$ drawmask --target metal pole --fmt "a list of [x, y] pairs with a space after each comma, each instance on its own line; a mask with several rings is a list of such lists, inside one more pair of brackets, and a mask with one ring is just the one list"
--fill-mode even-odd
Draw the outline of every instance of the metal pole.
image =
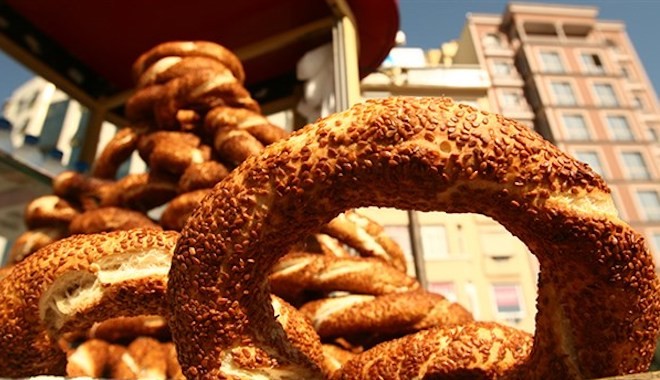
[[409, 224], [408, 224], [411, 243], [411, 247], [413, 258], [416, 276], [418, 280], [425, 290], [427, 287], [427, 277], [423, 253], [422, 242], [420, 231], [420, 223], [416, 211], [412, 210], [408, 210], [408, 214]]

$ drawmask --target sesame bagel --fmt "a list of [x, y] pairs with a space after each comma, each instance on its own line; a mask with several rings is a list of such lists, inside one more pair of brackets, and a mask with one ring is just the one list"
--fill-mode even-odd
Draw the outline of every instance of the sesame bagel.
[[157, 64], [161, 60], [170, 57], [204, 57], [216, 60], [229, 68], [235, 78], [241, 83], [243, 83], [245, 76], [242, 64], [236, 55], [226, 48], [220, 45], [206, 41], [171, 41], [159, 44], [148, 51], [140, 55], [135, 62], [132, 69], [133, 77], [136, 82], [152, 65]]
[[167, 305], [163, 299], [171, 257], [179, 233], [154, 230], [133, 230], [91, 235], [75, 235], [50, 244], [14, 266], [9, 275], [0, 281], [0, 373], [0, 377], [21, 377], [42, 374], [60, 375], [64, 373], [66, 356], [56, 341], [61, 334], [76, 331], [84, 331], [95, 322], [114, 317], [147, 314], [167, 314]]
[[145, 131], [146, 127], [124, 127], [119, 130], [106, 145], [94, 162], [91, 172], [92, 177], [107, 179], [115, 179], [120, 166], [129, 159], [131, 155], [137, 148], [140, 137]]
[[[319, 121], [266, 148], [258, 157], [252, 156], [220, 183], [190, 217], [177, 245], [170, 272], [168, 294], [172, 312], [171, 327], [184, 374], [190, 378], [269, 376], [312, 378], [324, 376], [309, 358], [294, 355], [290, 343], [270, 333], [277, 330], [269, 300], [268, 274], [279, 257], [304, 236], [314, 233], [338, 214], [352, 208], [370, 206], [480, 213], [494, 218], [525, 243], [540, 262], [539, 302], [533, 352], [522, 350], [520, 341], [497, 325], [465, 324], [457, 341], [475, 343], [474, 355], [461, 359], [457, 375], [467, 367], [500, 377], [523, 372], [527, 378], [593, 378], [647, 370], [660, 326], [660, 299], [653, 261], [642, 237], [617, 216], [607, 185], [592, 169], [562, 152], [521, 123], [440, 98], [391, 98], [369, 101]], [[441, 354], [449, 360], [463, 352], [424, 346], [424, 339], [415, 337], [419, 350], [413, 352], [394, 343], [377, 355], [406, 362], [408, 353], [413, 353], [425, 368], [435, 368], [432, 360]], [[506, 367], [478, 353], [489, 347], [513, 360]], [[370, 369], [387, 377], [392, 360], [369, 362]], [[492, 334], [494, 345], [482, 347], [475, 335]], [[361, 373], [345, 369], [344, 376], [358, 379]], [[235, 352], [246, 353], [238, 361]], [[350, 361], [358, 363], [361, 355]]]
[[402, 292], [419, 289], [420, 285], [415, 279], [395, 268], [375, 258], [347, 257], [336, 257], [325, 255], [295, 252], [285, 256], [276, 263], [270, 275], [270, 281], [272, 292], [293, 303], [299, 300], [301, 292], [318, 292], [326, 294], [339, 291], [367, 295], [381, 295]]
[[69, 225], [69, 234], [92, 234], [104, 232], [109, 232], [117, 230], [127, 230], [136, 228], [153, 229], [161, 229], [160, 226], [146, 215], [140, 212], [123, 208], [108, 206], [86, 211], [76, 216]]
[[403, 272], [406, 272], [406, 263], [404, 254], [402, 250], [399, 246], [392, 238], [388, 236], [383, 227], [369, 218], [354, 211], [348, 211], [339, 215], [323, 227], [322, 231], [358, 251], [361, 256], [370, 257], [375, 257], [388, 263]]
[[353, 335], [374, 334], [388, 337], [399, 336], [436, 326], [443, 326], [468, 323], [473, 320], [472, 315], [460, 305], [449, 301], [441, 295], [420, 291], [393, 293], [379, 296], [367, 295], [345, 295], [312, 301], [302, 306], [299, 310], [309, 318], [321, 338], [328, 338], [345, 337]]
[[69, 202], [62, 198], [55, 195], [45, 195], [33, 199], [26, 207], [24, 214], [24, 221], [28, 229], [32, 229], [48, 227], [58, 227], [67, 226], [74, 217], [79, 214], [79, 210]]

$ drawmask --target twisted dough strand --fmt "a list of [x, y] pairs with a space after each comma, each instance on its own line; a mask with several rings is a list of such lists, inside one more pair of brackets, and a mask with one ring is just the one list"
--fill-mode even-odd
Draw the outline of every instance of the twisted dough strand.
[[[521, 239], [540, 260], [539, 306], [533, 353], [516, 357], [511, 374], [524, 368], [528, 378], [597, 377], [645, 370], [652, 356], [660, 320], [658, 285], [653, 262], [641, 236], [618, 218], [605, 183], [585, 165], [563, 153], [523, 125], [505, 118], [452, 103], [449, 99], [417, 98], [393, 98], [371, 101], [322, 120], [267, 148], [260, 157], [252, 157], [220, 183], [191, 217], [178, 243], [170, 273], [168, 293], [173, 315], [171, 326], [184, 374], [191, 377], [247, 376], [268, 371], [274, 376], [286, 374], [311, 378], [321, 375], [308, 359], [295, 355], [287, 341], [268, 333], [276, 330], [268, 300], [267, 273], [278, 258], [301, 237], [317, 231], [334, 216], [350, 208], [369, 206], [413, 208], [425, 211], [477, 212], [493, 217]], [[240, 372], [228, 364], [231, 353], [238, 349], [251, 352], [251, 360], [244, 362]], [[476, 355], [468, 362], [490, 374], [493, 363]], [[435, 351], [422, 350], [430, 360]]]
[[401, 293], [393, 293], [379, 296], [361, 295], [350, 295], [327, 298], [309, 302], [301, 307], [300, 311], [309, 318], [321, 338], [338, 337], [368, 333], [389, 336], [403, 335], [435, 326], [443, 326], [468, 323], [473, 320], [472, 315], [460, 305], [449, 301], [441, 295], [419, 291]]
[[360, 294], [381, 295], [419, 289], [419, 283], [413, 278], [375, 258], [341, 257], [303, 253], [291, 253], [282, 258], [273, 268], [270, 278], [273, 293], [277, 294], [286, 299], [296, 299], [299, 292], [306, 291], [317, 291], [327, 293], [338, 291], [342, 291]]

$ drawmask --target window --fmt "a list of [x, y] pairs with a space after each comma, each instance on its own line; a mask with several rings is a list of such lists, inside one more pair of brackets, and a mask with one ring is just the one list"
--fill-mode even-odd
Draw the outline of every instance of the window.
[[582, 63], [587, 73], [596, 74], [601, 74], [605, 72], [604, 67], [599, 55], [594, 53], [581, 53], [581, 59]]
[[571, 85], [570, 83], [566, 82], [552, 82], [551, 86], [554, 96], [556, 104], [561, 105], [576, 105], [577, 101]]
[[660, 232], [654, 232], [652, 236], [652, 240], [651, 244], [656, 254], [656, 259], [660, 259]]
[[455, 287], [453, 282], [429, 282], [427, 288], [428, 286], [428, 291], [434, 293], [442, 295], [448, 300], [452, 302], [457, 302], [458, 299]]
[[637, 195], [642, 211], [645, 216], [646, 220], [656, 221], [660, 221], [660, 196], [657, 191], [651, 190], [641, 190], [637, 191]]
[[494, 74], [502, 76], [508, 76], [512, 75], [513, 71], [513, 67], [511, 63], [506, 61], [495, 61], [493, 64], [493, 68]]
[[644, 110], [645, 108], [644, 103], [641, 97], [639, 96], [634, 96], [632, 101], [634, 109]]
[[427, 260], [440, 260], [449, 258], [448, 246], [447, 243], [446, 230], [443, 225], [420, 225], [420, 232], [422, 243], [422, 247], [424, 254], [424, 258]]
[[566, 130], [568, 139], [573, 140], [589, 140], [591, 137], [584, 118], [581, 114], [568, 114], [566, 115], [562, 115], [562, 119], [565, 130]]
[[487, 226], [489, 227], [482, 226], [479, 230], [479, 240], [482, 252], [485, 256], [497, 261], [504, 261], [511, 258], [519, 251], [522, 244], [517, 238], [510, 233], [503, 227], [499, 226], [495, 227]]
[[565, 71], [559, 53], [555, 52], [541, 52], [540, 54], [542, 65], [542, 71], [548, 73], [562, 73]]
[[630, 79], [630, 74], [629, 70], [625, 67], [621, 67], [621, 75], [625, 78]]
[[498, 34], [492, 33], [487, 33], [483, 38], [483, 45], [486, 47], [501, 47], [502, 43], [501, 39]]
[[593, 87], [595, 93], [598, 101], [598, 104], [602, 106], [618, 106], [619, 103], [614, 90], [611, 84], [603, 83], [598, 84], [594, 84]]
[[620, 141], [630, 141], [634, 139], [634, 136], [631, 129], [626, 117], [622, 116], [613, 116], [609, 115], [611, 116], [607, 116], [607, 124], [608, 128], [613, 140]]
[[508, 284], [493, 284], [493, 292], [495, 304], [496, 317], [497, 319], [515, 323], [524, 317], [522, 290], [518, 284]]
[[649, 179], [650, 175], [644, 159], [640, 152], [623, 152], [621, 155], [624, 165], [626, 169], [628, 179]]
[[504, 107], [507, 108], [514, 107], [518, 107], [524, 104], [522, 93], [514, 90], [506, 90], [502, 92], [502, 102]]
[[656, 131], [653, 126], [648, 126], [650, 127], [646, 128], [646, 135], [647, 141], [652, 141], [650, 142], [658, 141], [658, 136]]
[[408, 225], [385, 225], [384, 228], [386, 234], [390, 237], [399, 245], [408, 261], [413, 261], [412, 252], [412, 247], [409, 229]]
[[604, 177], [604, 172], [598, 153], [594, 151], [576, 151], [576, 155], [579, 160], [589, 165], [595, 172]]

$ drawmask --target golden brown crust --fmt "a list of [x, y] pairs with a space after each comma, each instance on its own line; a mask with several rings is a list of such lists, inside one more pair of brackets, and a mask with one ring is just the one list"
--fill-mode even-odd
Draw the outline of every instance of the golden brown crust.
[[195, 208], [199, 205], [202, 200], [210, 191], [210, 189], [201, 189], [185, 193], [180, 195], [170, 201], [161, 215], [160, 222], [161, 226], [165, 229], [180, 231], [183, 227], [188, 218]]
[[91, 339], [84, 342], [74, 349], [67, 353], [67, 358], [66, 375], [69, 377], [82, 377], [101, 378], [104, 374], [105, 369], [108, 359], [109, 351], [109, 343], [96, 339]]
[[246, 131], [236, 128], [223, 128], [215, 134], [213, 145], [216, 153], [223, 161], [228, 162], [233, 165], [237, 165], [243, 162], [249, 157], [253, 155], [257, 155], [263, 150], [264, 146], [256, 138]]
[[73, 171], [64, 171], [56, 176], [53, 180], [53, 194], [65, 199], [70, 202], [81, 206], [83, 210], [91, 209], [98, 207], [99, 199], [98, 192], [103, 188], [113, 183], [111, 181], [103, 179], [88, 177], [83, 174]]
[[79, 212], [73, 205], [64, 199], [55, 195], [45, 195], [36, 198], [29, 202], [25, 209], [24, 216], [25, 224], [28, 229], [33, 229], [45, 227], [56, 227], [67, 226], [69, 223]]
[[108, 185], [100, 187], [96, 192], [97, 196], [100, 200], [99, 205], [103, 207], [113, 206], [126, 208], [143, 211], [147, 211], [164, 204], [174, 198], [177, 194], [177, 183], [169, 178], [150, 173], [141, 173], [137, 174], [129, 174], [117, 181]]
[[131, 341], [140, 336], [154, 338], [160, 341], [165, 341], [169, 339], [170, 335], [166, 320], [162, 316], [154, 315], [142, 316], [122, 317], [114, 318], [96, 323], [89, 329], [88, 336], [89, 339], [98, 339], [112, 343], [126, 343]]
[[322, 231], [336, 238], [342, 242], [358, 251], [362, 256], [378, 258], [388, 263], [403, 272], [406, 272], [406, 262], [404, 254], [402, 250], [397, 243], [386, 234], [383, 227], [365, 216], [353, 211], [348, 211], [339, 215], [323, 227]]
[[[160, 342], [150, 337], [139, 337], [130, 343], [127, 349], [127, 353], [131, 356], [138, 369], [139, 370], [134, 373], [137, 379], [152, 379], [156, 380], [160, 379], [165, 380], [167, 375], [167, 354]], [[126, 378], [124, 375], [117, 378]]]
[[401, 292], [419, 289], [419, 284], [415, 279], [379, 260], [371, 258], [341, 257], [301, 253], [291, 253], [280, 259], [273, 269], [269, 277], [272, 292], [288, 300], [297, 300], [299, 292], [310, 291], [329, 293], [339, 291], [349, 292], [358, 294], [379, 295]]
[[91, 176], [104, 179], [115, 179], [118, 169], [125, 161], [129, 159], [131, 155], [137, 148], [140, 135], [144, 133], [145, 127], [131, 127], [123, 127], [117, 132], [104, 148], [98, 157], [96, 158], [92, 167]]
[[[377, 378], [388, 379], [441, 378], [489, 379], [505, 377], [531, 355], [532, 339], [531, 335], [509, 327], [487, 322], [475, 322], [470, 324], [425, 330], [396, 340], [385, 342], [349, 360], [341, 369], [334, 374], [334, 379], [373, 379]], [[533, 377], [533, 372], [528, 375]]]
[[154, 94], [155, 99], [151, 99], [146, 103], [153, 104], [154, 117], [160, 129], [179, 129], [178, 125], [177, 114], [181, 109], [200, 110], [207, 111], [215, 107], [224, 106], [249, 109], [260, 113], [260, 107], [245, 88], [233, 78], [211, 70], [193, 72], [184, 76], [173, 79], [163, 85], [163, 91]]
[[[177, 233], [152, 230], [132, 230], [92, 235], [76, 235], [58, 241], [43, 248], [15, 266], [9, 275], [0, 281], [0, 358], [0, 377], [18, 377], [39, 374], [63, 374], [67, 359], [55, 339], [50, 337], [47, 330], [54, 336], [76, 330], [83, 331], [98, 321], [113, 317], [146, 314], [167, 314], [164, 296], [170, 257], [178, 237]], [[149, 269], [161, 265], [161, 273], [151, 270], [144, 272], [130, 270], [130, 268], [145, 268], [141, 263], [148, 264]], [[128, 265], [125, 271], [121, 265]]]
[[173, 380], [185, 380], [178, 361], [176, 353], [176, 349], [175, 345], [171, 342], [166, 342], [162, 344], [165, 351], [167, 367], [167, 378]]
[[322, 346], [325, 359], [326, 367], [333, 373], [339, 369], [347, 362], [355, 356], [355, 354], [336, 345], [332, 344], [323, 344]]
[[162, 58], [149, 67], [145, 72], [140, 75], [135, 88], [143, 88], [152, 85], [163, 84], [171, 80], [188, 74], [197, 71], [212, 71], [226, 75], [235, 78], [232, 72], [228, 69], [226, 65], [216, 59], [200, 56], [185, 56], [181, 57], [173, 56]]
[[153, 85], [138, 89], [128, 98], [124, 107], [124, 114], [129, 121], [134, 123], [143, 122], [148, 123], [152, 127], [152, 121], [154, 118], [154, 108], [156, 103], [162, 96], [165, 91], [165, 85]]
[[150, 171], [180, 175], [185, 171], [188, 166], [205, 162], [209, 160], [211, 152], [210, 147], [201, 144], [200, 138], [191, 133], [176, 131], [157, 131], [149, 134], [140, 139], [138, 148], [141, 158], [148, 164]]
[[216, 161], [209, 161], [190, 165], [183, 173], [180, 178], [178, 184], [178, 193], [186, 193], [194, 190], [212, 188], [218, 182], [224, 178], [229, 174], [229, 170], [223, 164]]
[[67, 236], [68, 232], [66, 227], [46, 227], [26, 231], [19, 235], [12, 245], [9, 252], [9, 263], [14, 264], [21, 261], [38, 250], [46, 246]]
[[90, 234], [120, 230], [125, 230], [137, 228], [152, 229], [161, 229], [160, 226], [143, 213], [137, 211], [116, 207], [101, 207], [101, 208], [85, 211], [74, 218], [69, 225], [69, 234]]
[[310, 302], [301, 307], [300, 311], [308, 317], [321, 338], [342, 337], [364, 334], [375, 334], [387, 337], [400, 336], [435, 326], [444, 326], [456, 324], [466, 324], [473, 320], [471, 314], [461, 306], [446, 299], [441, 295], [420, 291], [397, 293], [378, 296], [348, 295], [322, 299]]
[[327, 372], [325, 366], [325, 361], [319, 336], [306, 318], [295, 308], [282, 299], [273, 295], [271, 298], [271, 303], [275, 312], [275, 318], [282, 327], [288, 339], [292, 342], [292, 347], [302, 353], [318, 366], [322, 371]]
[[242, 83], [246, 79], [241, 62], [230, 50], [220, 45], [211, 42], [203, 41], [172, 41], [159, 44], [141, 55], [135, 62], [132, 69], [133, 77], [136, 83], [146, 70], [159, 60], [168, 57], [204, 57], [216, 60], [230, 69], [234, 76]]
[[[593, 171], [551, 145], [524, 125], [441, 98], [394, 98], [369, 101], [320, 121], [293, 134], [289, 139], [271, 145], [258, 157], [252, 157], [220, 183], [192, 216], [184, 229], [173, 260], [167, 294], [174, 313], [170, 324], [175, 342], [181, 342], [179, 356], [184, 373], [189, 376], [220, 376], [236, 368], [221, 363], [231, 349], [256, 349], [251, 361], [242, 361], [247, 371], [296, 371], [299, 377], [319, 375], [307, 358], [293, 354], [289, 342], [263, 338], [262, 332], [273, 328], [272, 311], [268, 306], [267, 275], [272, 265], [302, 236], [318, 231], [322, 225], [344, 210], [371, 205], [375, 206], [482, 213], [496, 219], [528, 245], [540, 262], [539, 310], [533, 352], [526, 362], [529, 378], [574, 377], [595, 377], [646, 370], [653, 354], [660, 323], [660, 301], [654, 265], [642, 237], [617, 217], [606, 184]], [[499, 371], [499, 364], [484, 371]]]
[[207, 135], [213, 136], [222, 129], [235, 128], [246, 131], [256, 138], [262, 145], [268, 145], [287, 137], [288, 133], [283, 129], [271, 124], [266, 117], [257, 112], [243, 108], [219, 107], [212, 108], [207, 114], [204, 121], [204, 130]]

